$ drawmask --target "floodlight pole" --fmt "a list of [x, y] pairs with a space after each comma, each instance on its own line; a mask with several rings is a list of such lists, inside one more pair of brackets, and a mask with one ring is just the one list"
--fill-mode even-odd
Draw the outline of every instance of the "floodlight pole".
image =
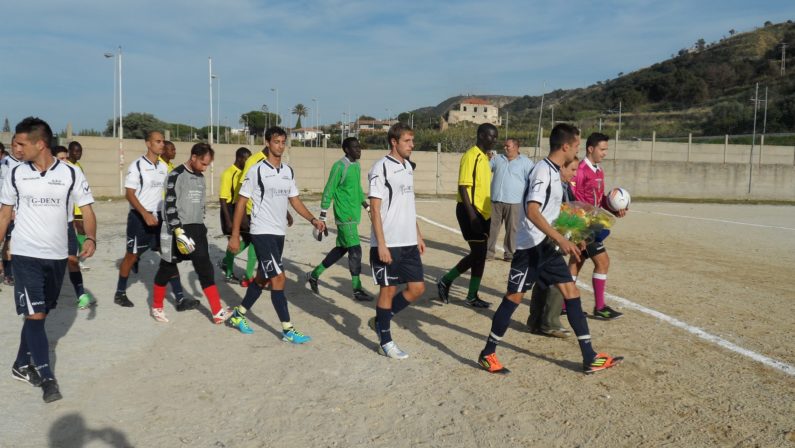
[[749, 173], [748, 194], [751, 195], [752, 181], [753, 154], [755, 143], [756, 127], [758, 104], [758, 84], [756, 82], [755, 95], [752, 101], [754, 101], [754, 115], [753, 122], [752, 143], [750, 152], [749, 157]]
[[119, 194], [124, 195], [123, 178], [124, 175], [123, 170], [124, 161], [123, 138], [123, 105], [122, 98], [123, 100], [122, 77], [122, 47], [118, 46], [118, 76], [119, 98], [119, 126], [118, 130], [119, 142]]
[[208, 73], [209, 95], [209, 120], [208, 137], [208, 141], [209, 145], [213, 146], [213, 86], [212, 81], [214, 76], [212, 69], [212, 57], [208, 57], [208, 66], [209, 70]]

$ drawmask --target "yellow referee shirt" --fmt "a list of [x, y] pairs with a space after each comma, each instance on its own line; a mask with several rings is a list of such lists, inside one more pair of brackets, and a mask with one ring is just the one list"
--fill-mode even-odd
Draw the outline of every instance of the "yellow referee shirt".
[[[491, 196], [490, 191], [492, 174], [489, 163], [488, 157], [478, 146], [474, 146], [465, 152], [460, 161], [458, 184], [460, 186], [465, 186], [470, 201], [478, 212], [486, 219], [490, 219], [491, 213]], [[461, 194], [457, 192], [457, 201], [462, 202]]]

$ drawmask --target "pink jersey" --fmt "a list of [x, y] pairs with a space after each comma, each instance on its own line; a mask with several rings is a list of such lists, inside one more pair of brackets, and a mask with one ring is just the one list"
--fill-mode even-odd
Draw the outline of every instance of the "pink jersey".
[[605, 191], [604, 178], [604, 173], [601, 167], [593, 164], [586, 158], [580, 162], [575, 176], [571, 183], [573, 188], [576, 200], [597, 206], [601, 206], [605, 200], [604, 191]]

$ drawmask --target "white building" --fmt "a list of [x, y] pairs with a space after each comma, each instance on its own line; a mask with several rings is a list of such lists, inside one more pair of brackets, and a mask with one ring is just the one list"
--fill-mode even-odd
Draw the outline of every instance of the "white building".
[[499, 114], [499, 109], [486, 100], [478, 98], [467, 98], [455, 105], [448, 111], [446, 120], [449, 124], [453, 124], [465, 121], [472, 122], [477, 124], [490, 123], [497, 125], [501, 125], [501, 118]]
[[297, 129], [292, 129], [290, 132], [290, 136], [291, 140], [295, 140], [303, 142], [309, 141], [313, 141], [319, 138], [323, 138], [324, 136], [321, 130], [314, 128], [301, 128]]

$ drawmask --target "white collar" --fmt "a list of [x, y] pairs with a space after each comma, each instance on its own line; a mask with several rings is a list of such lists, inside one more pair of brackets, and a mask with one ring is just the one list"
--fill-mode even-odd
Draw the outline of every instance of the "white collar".
[[597, 172], [601, 169], [600, 168], [598, 165], [594, 165], [587, 157], [584, 160], [584, 161], [591, 170], [596, 173]]

